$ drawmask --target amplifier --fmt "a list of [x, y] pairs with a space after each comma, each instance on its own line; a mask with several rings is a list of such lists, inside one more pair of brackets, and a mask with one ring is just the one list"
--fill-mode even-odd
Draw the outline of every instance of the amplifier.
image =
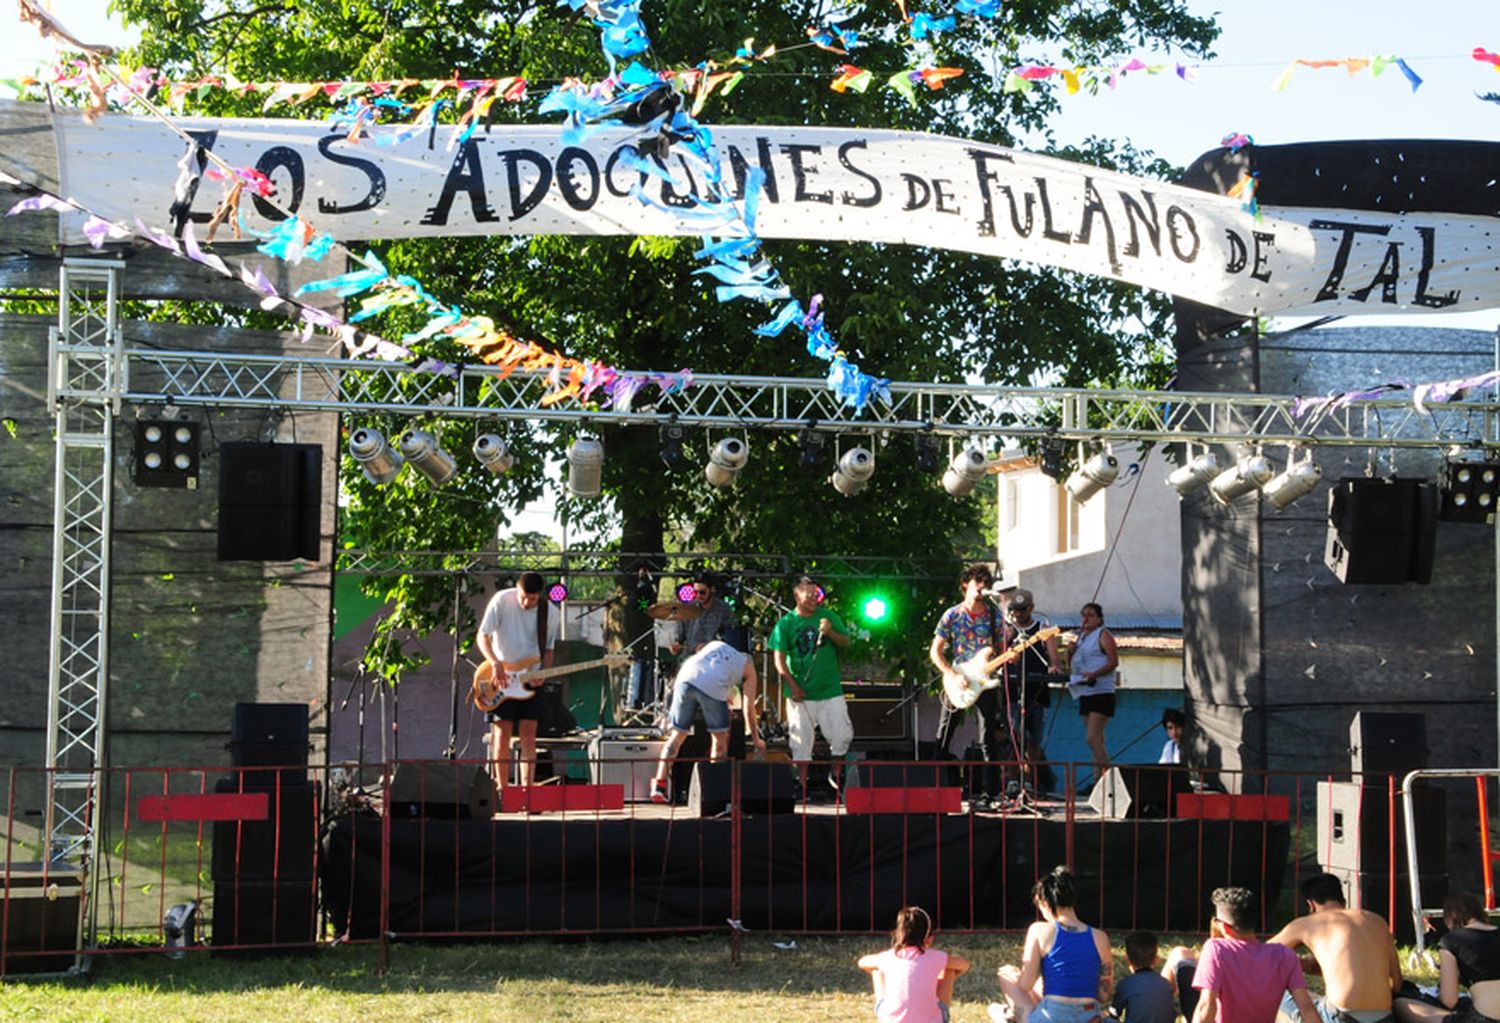
[[844, 685], [844, 696], [856, 741], [874, 739], [911, 740], [911, 707], [901, 705], [904, 698], [902, 685], [894, 683], [865, 683]]
[[588, 748], [592, 784], [619, 784], [623, 786], [625, 802], [650, 802], [650, 782], [655, 772], [659, 755], [666, 740], [655, 738], [595, 738], [590, 741]]

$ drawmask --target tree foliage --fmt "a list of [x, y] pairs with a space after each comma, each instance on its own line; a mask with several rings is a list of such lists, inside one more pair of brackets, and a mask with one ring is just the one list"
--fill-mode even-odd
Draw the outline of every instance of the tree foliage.
[[[751, 437], [752, 460], [733, 491], [713, 491], [701, 479], [709, 437], [692, 438], [687, 467], [668, 473], [658, 457], [656, 430], [605, 428], [607, 502], [570, 502], [542, 471], [570, 434], [533, 425], [432, 422], [449, 450], [464, 450], [481, 429], [504, 433], [518, 453], [516, 472], [500, 480], [469, 471], [435, 494], [408, 472], [396, 485], [376, 489], [345, 465], [343, 536], [348, 545], [385, 550], [480, 550], [491, 546], [509, 513], [550, 488], [570, 521], [610, 537], [624, 551], [662, 550], [673, 536], [699, 549], [782, 552], [799, 561], [820, 553], [914, 556], [940, 579], [919, 587], [909, 604], [911, 634], [925, 635], [933, 608], [949, 597], [964, 538], [978, 536], [978, 502], [956, 502], [913, 466], [909, 441], [852, 432], [839, 443], [872, 446], [879, 466], [869, 491], [854, 500], [840, 497], [816, 474], [799, 469], [795, 435], [763, 433]], [[774, 241], [764, 248], [798, 297], [821, 292], [833, 336], [866, 371], [897, 380], [1149, 384], [1166, 379], [1166, 298], [1100, 279], [965, 254], [903, 246]], [[848, 125], [930, 131], [1010, 146], [1020, 132], [1044, 132], [1058, 102], [1052, 90], [1007, 95], [1000, 88], [1002, 69], [1044, 56], [1105, 65], [1147, 47], [1205, 56], [1217, 31], [1211, 21], [1188, 16], [1183, 0], [1010, 0], [996, 21], [969, 20], [937, 41], [933, 60], [966, 73], [913, 108], [889, 90], [839, 94], [825, 87], [838, 57], [796, 43], [832, 9], [822, 2], [750, 0], [710, 6], [683, 0], [646, 0], [642, 10], [655, 42], [649, 64], [681, 68], [731, 55], [748, 35], [785, 51], [701, 115], [705, 123]], [[692, 275], [694, 239], [535, 237], [402, 241], [377, 248], [393, 271], [414, 274], [430, 290], [564, 352], [629, 368], [811, 377], [823, 369], [793, 341], [757, 339], [750, 331], [768, 315], [744, 303], [718, 305], [706, 277]], [[244, 81], [524, 75], [537, 92], [570, 75], [601, 77], [607, 72], [594, 27], [562, 6], [521, 2], [432, 2], [428, 0], [114, 0], [117, 11], [146, 28], [136, 59], [168, 70], [229, 75]], [[886, 74], [912, 65], [893, 2], [854, 0], [844, 24], [861, 32], [858, 64]], [[451, 583], [405, 576], [371, 582], [396, 606], [389, 627], [470, 629], [471, 621], [450, 622]], [[1168, 168], [1126, 144], [1093, 139], [1065, 157], [1133, 173], [1164, 175]], [[258, 115], [254, 100], [214, 90], [196, 108], [212, 114]], [[527, 105], [496, 107], [496, 121], [535, 119]], [[379, 327], [392, 337], [415, 325], [397, 314]], [[394, 434], [408, 423], [371, 417], [360, 421]], [[924, 645], [903, 637], [889, 644], [916, 658]], [[410, 662], [394, 659], [393, 677]]]

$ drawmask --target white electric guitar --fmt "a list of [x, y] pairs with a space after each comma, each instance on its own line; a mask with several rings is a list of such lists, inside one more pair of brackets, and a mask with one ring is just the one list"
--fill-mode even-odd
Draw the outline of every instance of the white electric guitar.
[[631, 655], [624, 652], [615, 652], [598, 659], [541, 669], [535, 668], [541, 658], [533, 658], [505, 666], [504, 684], [497, 684], [491, 664], [486, 659], [475, 668], [472, 684], [472, 697], [474, 705], [481, 711], [491, 712], [508, 700], [528, 700], [534, 697], [538, 688], [548, 679], [601, 666], [618, 667], [630, 663]]
[[1059, 635], [1061, 630], [1056, 626], [1040, 629], [1022, 642], [1011, 647], [999, 655], [991, 658], [992, 648], [986, 646], [968, 659], [953, 666], [955, 670], [944, 675], [944, 689], [948, 700], [956, 709], [966, 709], [972, 706], [984, 691], [998, 686], [1001, 680], [994, 672], [1016, 659], [1029, 648]]

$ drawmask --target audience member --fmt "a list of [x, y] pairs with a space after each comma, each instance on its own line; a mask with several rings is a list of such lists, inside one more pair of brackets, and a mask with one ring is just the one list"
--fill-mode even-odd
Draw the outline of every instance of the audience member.
[[[1268, 941], [1294, 950], [1305, 945], [1313, 955], [1302, 959], [1304, 973], [1322, 975], [1326, 994], [1312, 1001], [1324, 1023], [1390, 1023], [1393, 992], [1401, 987], [1401, 974], [1395, 946], [1386, 920], [1374, 913], [1346, 907], [1342, 882], [1333, 874], [1321, 873], [1305, 878], [1299, 890], [1310, 911], [1287, 925]], [[1289, 1000], [1282, 1005], [1282, 1012], [1294, 1017], [1294, 1010]]]
[[1289, 993], [1302, 1023], [1321, 1023], [1311, 1000], [1297, 955], [1284, 945], [1262, 943], [1257, 936], [1255, 896], [1249, 890], [1238, 887], [1216, 888], [1211, 897], [1215, 910], [1210, 923], [1211, 938], [1205, 942], [1190, 983], [1200, 994], [1191, 1023], [1274, 1023], [1284, 995]]
[[862, 956], [857, 962], [858, 967], [870, 974], [874, 991], [876, 1019], [882, 1023], [948, 1023], [954, 980], [971, 966], [965, 958], [931, 948], [935, 930], [929, 915], [922, 907], [908, 906], [899, 911], [891, 937], [891, 947], [886, 951]]
[[[1452, 893], [1444, 899], [1444, 919], [1450, 930], [1439, 941], [1439, 984], [1436, 998], [1426, 995], [1416, 998], [1399, 997], [1395, 1002], [1395, 1016], [1403, 1023], [1492, 1023], [1500, 1018], [1500, 931], [1491, 923], [1478, 897], [1469, 893]], [[1468, 986], [1468, 997], [1459, 997], [1460, 985]]]
[[1133, 972], [1116, 986], [1111, 1007], [1113, 1015], [1129, 1023], [1175, 1023], [1177, 1012], [1174, 1004], [1172, 984], [1156, 971], [1159, 956], [1157, 935], [1147, 931], [1133, 931], [1126, 938], [1125, 945], [1126, 957]]
[[1180, 741], [1185, 729], [1185, 715], [1180, 709], [1168, 707], [1162, 711], [1161, 722], [1167, 737], [1158, 760], [1158, 764], [1181, 764]]
[[1032, 898], [1042, 918], [1027, 930], [1021, 968], [1009, 964], [999, 969], [999, 985], [1006, 1004], [992, 1003], [989, 1008], [990, 1017], [998, 1022], [1010, 1019], [1020, 1023], [1096, 1023], [1112, 988], [1113, 960], [1107, 933], [1091, 928], [1077, 917], [1074, 875], [1064, 867], [1058, 867], [1035, 884]]

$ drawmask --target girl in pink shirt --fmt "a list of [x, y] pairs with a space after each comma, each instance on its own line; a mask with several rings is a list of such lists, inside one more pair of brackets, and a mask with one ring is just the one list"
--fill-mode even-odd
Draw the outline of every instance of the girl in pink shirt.
[[954, 980], [970, 967], [966, 959], [931, 948], [933, 928], [930, 916], [921, 907], [909, 906], [899, 911], [891, 937], [891, 948], [883, 952], [863, 956], [856, 962], [859, 968], [871, 974], [876, 1002], [875, 1009], [878, 1023], [948, 1023]]

